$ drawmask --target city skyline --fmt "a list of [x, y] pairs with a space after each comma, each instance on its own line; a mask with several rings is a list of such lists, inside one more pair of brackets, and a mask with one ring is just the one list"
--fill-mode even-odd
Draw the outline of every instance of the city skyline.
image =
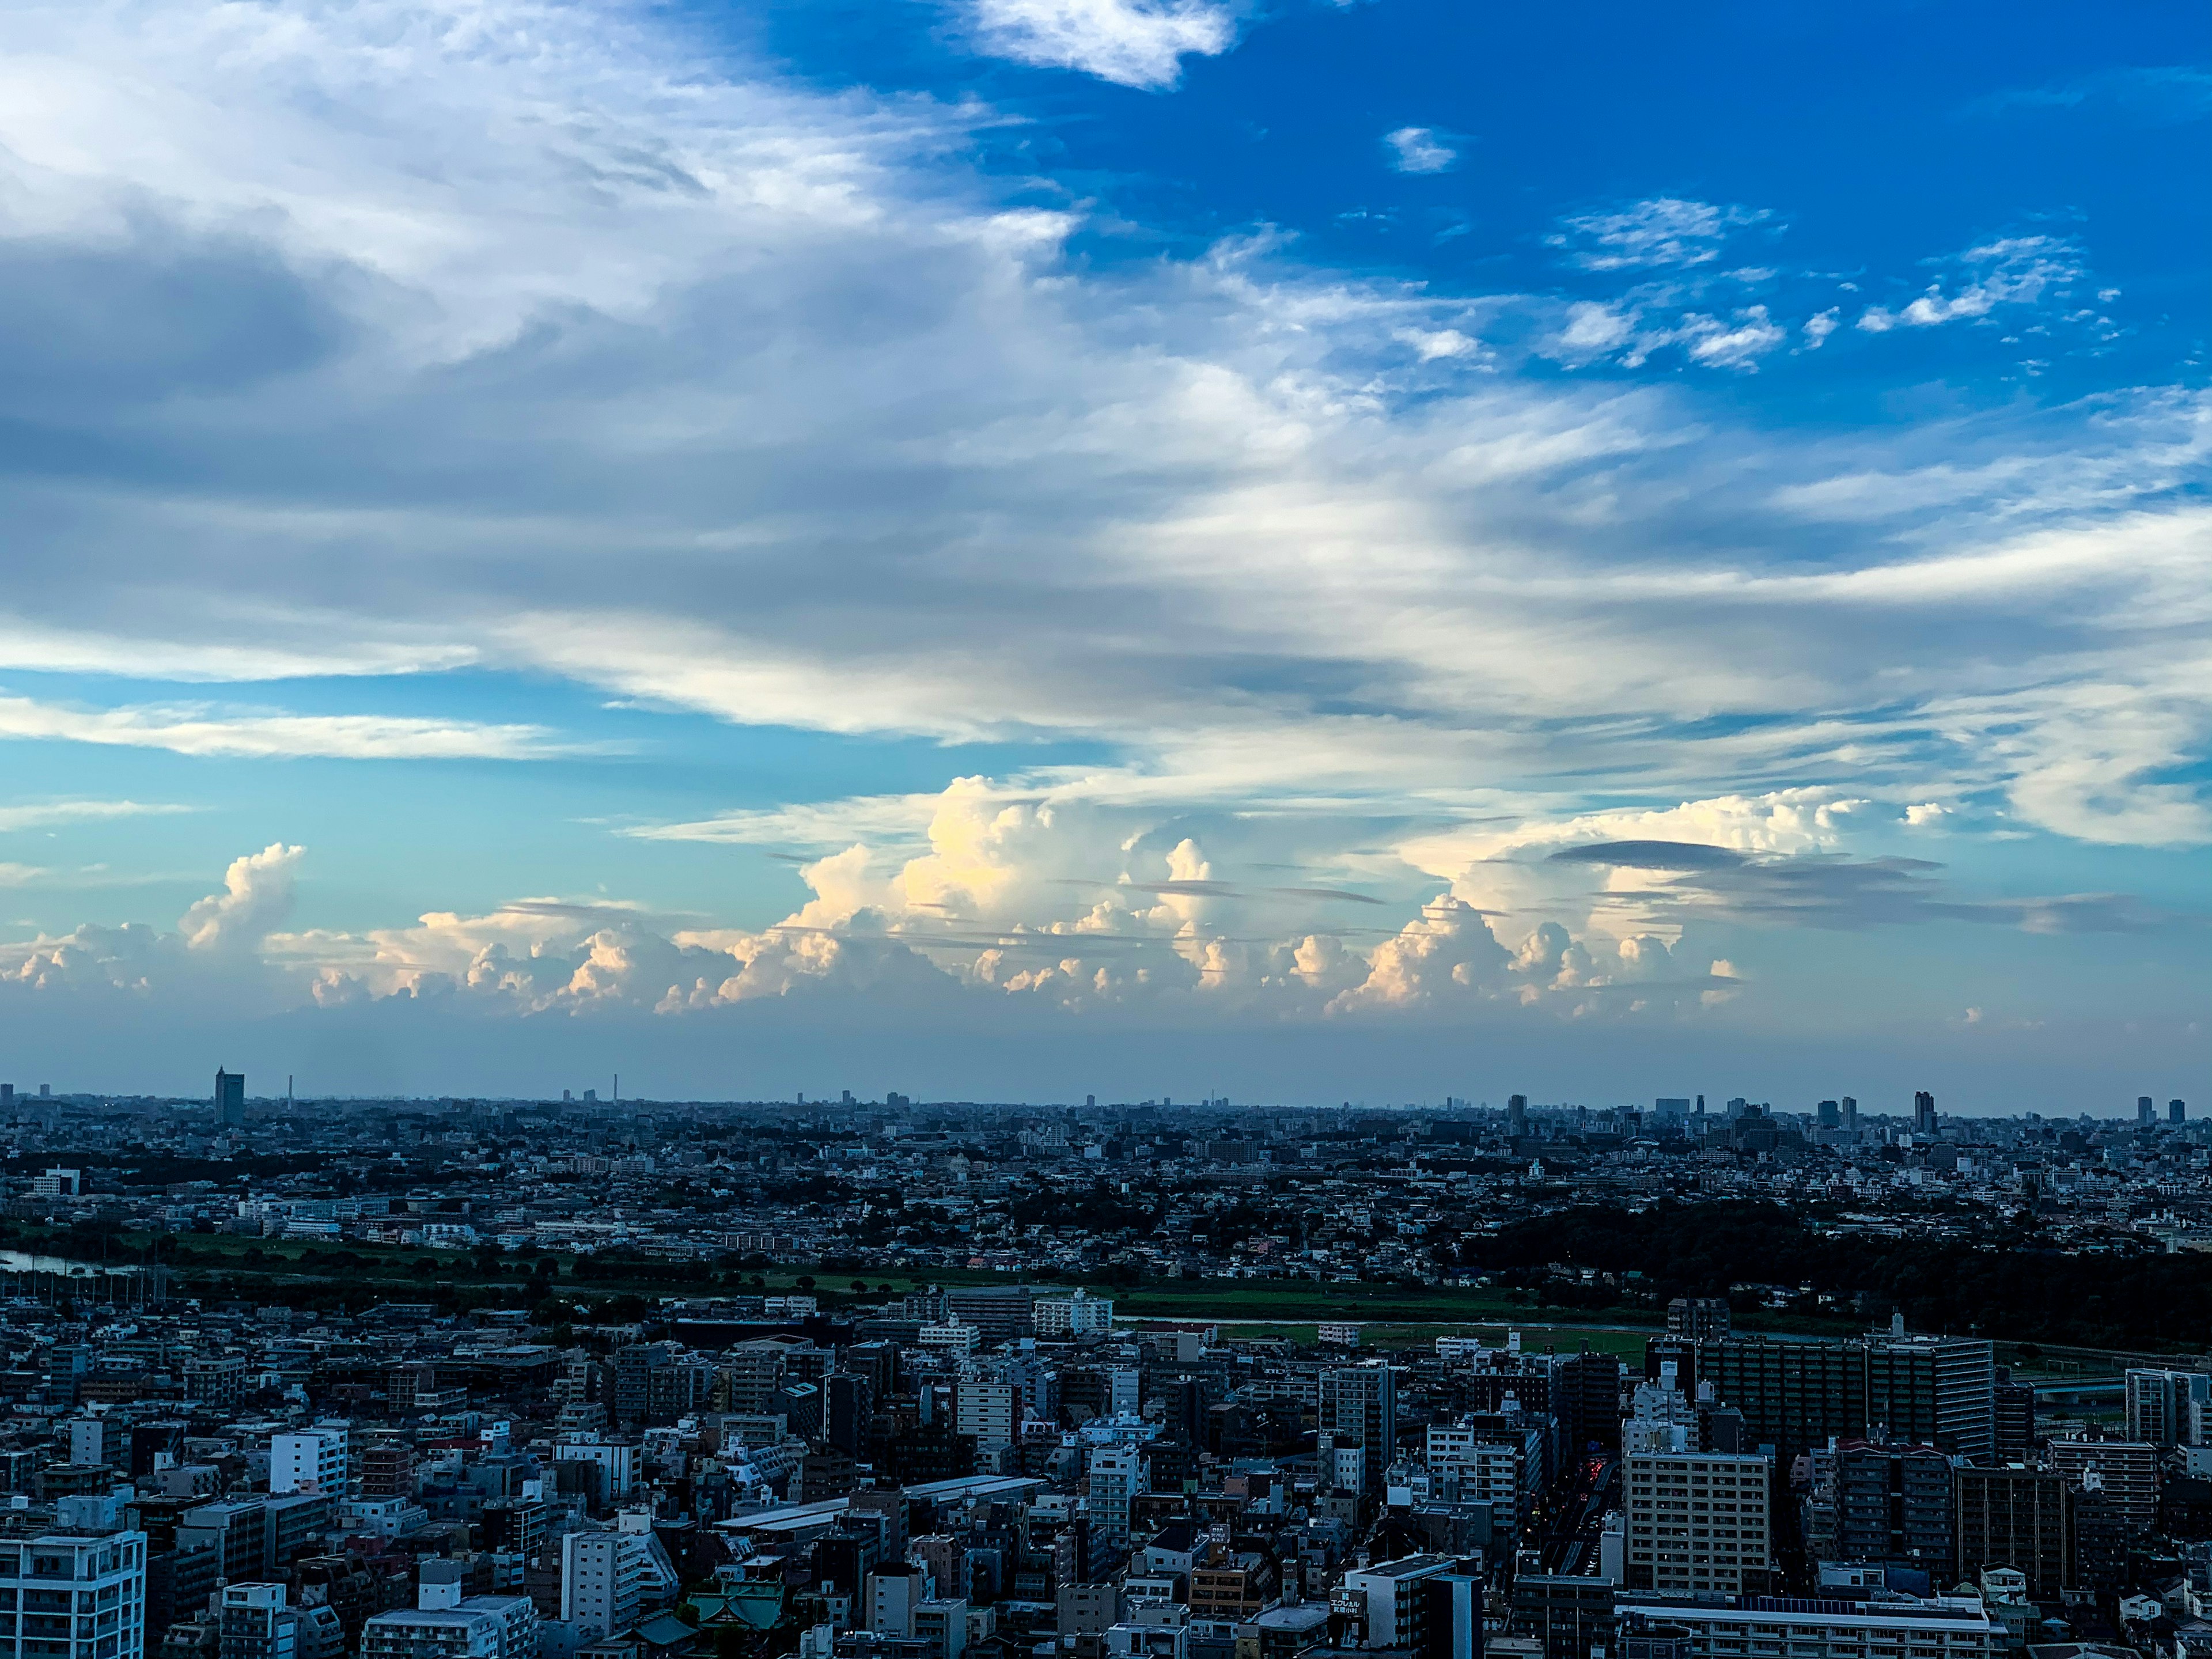
[[0, 595], [0, 1061], [18, 1078], [118, 1094], [199, 1090], [214, 1057], [332, 1093], [539, 1093], [617, 1071], [661, 1097], [888, 1090], [956, 1098], [1209, 1093], [1305, 1104], [1528, 1092], [1607, 1103], [1686, 1092], [1894, 1101], [1929, 1088], [1950, 1111], [2106, 1115], [2207, 1092], [2212, 665], [2207, 190], [2180, 155], [2212, 116], [2212, 27], [2190, 12], [1888, 5], [1672, 21], [1627, 5], [1523, 16], [1427, 1], [941, 0], [890, 9], [147, 0], [14, 7], [0, 124], [6, 592]]

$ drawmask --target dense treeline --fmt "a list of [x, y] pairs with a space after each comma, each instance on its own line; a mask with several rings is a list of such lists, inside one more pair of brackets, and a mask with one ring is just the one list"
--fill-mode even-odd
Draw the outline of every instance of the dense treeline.
[[1841, 1313], [1877, 1323], [1899, 1311], [1914, 1330], [1976, 1334], [2012, 1340], [2145, 1349], [2212, 1346], [2212, 1263], [2200, 1255], [2065, 1251], [2043, 1243], [2030, 1229], [1996, 1229], [1970, 1240], [1823, 1233], [1805, 1217], [1778, 1205], [1747, 1201], [1662, 1206], [1638, 1212], [1590, 1206], [1510, 1224], [1494, 1236], [1468, 1237], [1462, 1253], [1468, 1265], [1496, 1273], [1506, 1285], [1544, 1285], [1553, 1301], [1561, 1300], [1559, 1280], [1546, 1273], [1555, 1264], [1613, 1275], [1639, 1273], [1642, 1288], [1661, 1304], [1676, 1295], [1726, 1295], [1734, 1284], [1810, 1287]]

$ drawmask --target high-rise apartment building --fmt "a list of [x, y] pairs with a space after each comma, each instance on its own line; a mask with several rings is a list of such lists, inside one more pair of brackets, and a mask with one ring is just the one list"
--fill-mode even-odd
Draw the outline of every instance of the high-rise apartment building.
[[1670, 1335], [1698, 1341], [1717, 1341], [1731, 1334], [1731, 1310], [1725, 1297], [1674, 1297], [1668, 1304], [1666, 1327]]
[[2036, 1417], [2035, 1393], [2033, 1384], [2014, 1382], [2008, 1368], [1998, 1367], [1993, 1391], [1994, 1413], [1995, 1461], [2001, 1463], [2027, 1462], [2034, 1443]]
[[1397, 1443], [1395, 1376], [1389, 1365], [1380, 1362], [1359, 1366], [1334, 1368], [1323, 1373], [1320, 1383], [1320, 1430], [1339, 1448], [1357, 1444], [1364, 1453], [1364, 1490], [1378, 1492]]
[[242, 1073], [232, 1073], [219, 1068], [215, 1079], [213, 1103], [216, 1123], [222, 1127], [241, 1127], [245, 1121], [245, 1079]]
[[2158, 1514], [2159, 1447], [2142, 1442], [2057, 1440], [2049, 1447], [2049, 1465], [2078, 1487], [2088, 1483], [2086, 1478], [2093, 1470], [2102, 1490], [2109, 1494], [2120, 1522], [2132, 1532], [2147, 1533], [2155, 1528]]
[[1528, 1132], [1528, 1102], [1525, 1095], [1515, 1094], [1509, 1097], [1506, 1111], [1506, 1131], [1510, 1139], [1517, 1139], [1525, 1137]]
[[2197, 1444], [2212, 1398], [2212, 1374], [2147, 1368], [2130, 1369], [2125, 1375], [2125, 1401], [2129, 1439], [2160, 1447]]
[[562, 1616], [585, 1639], [613, 1635], [629, 1628], [647, 1613], [673, 1602], [679, 1584], [676, 1570], [645, 1514], [627, 1511], [619, 1516], [615, 1529], [571, 1533], [562, 1538], [561, 1597]]
[[975, 1437], [978, 1454], [988, 1454], [1013, 1443], [1019, 1424], [1017, 1389], [1012, 1382], [996, 1378], [961, 1377], [954, 1386], [954, 1432]]
[[134, 1659], [143, 1651], [147, 1540], [143, 1531], [122, 1530], [96, 1535], [61, 1532], [0, 1540], [0, 1593], [15, 1610], [21, 1653], [83, 1659]]
[[2025, 1576], [2031, 1597], [2053, 1600], [2072, 1583], [2072, 1513], [2067, 1475], [2058, 1471], [2016, 1466], [1987, 1467], [1955, 1466], [1954, 1469], [1954, 1545], [1958, 1577], [1977, 1583], [1985, 1569], [2013, 1569]]
[[1742, 1335], [1696, 1345], [1696, 1382], [1712, 1384], [1720, 1402], [1741, 1411], [1750, 1438], [1798, 1449], [1816, 1446], [1832, 1437], [1875, 1437], [1929, 1443], [1946, 1454], [1987, 1461], [1995, 1449], [1995, 1364], [1991, 1342], [1973, 1339], [1908, 1335], [1896, 1328], [1849, 1342], [1799, 1342]]
[[1935, 1583], [1942, 1583], [1954, 1559], [1951, 1461], [1932, 1447], [1849, 1442], [1811, 1453], [1812, 1488], [1804, 1507], [1806, 1552], [1811, 1559], [1905, 1566], [1927, 1571]]
[[1923, 1091], [1914, 1093], [1914, 1133], [1916, 1138], [1936, 1139], [1938, 1135], [1938, 1126], [1936, 1105], [1932, 1092]]
[[1115, 1549], [1126, 1551], [1129, 1545], [1132, 1504], [1144, 1481], [1143, 1459], [1135, 1447], [1103, 1447], [1093, 1449], [1090, 1455], [1086, 1504], [1092, 1538]]
[[2145, 1095], [2138, 1097], [2136, 1103], [2136, 1121], [2140, 1127], [2152, 1127], [2155, 1121], [2154, 1103], [2152, 1096]]
[[315, 1490], [343, 1499], [348, 1491], [349, 1431], [342, 1424], [319, 1424], [307, 1430], [274, 1435], [270, 1442], [269, 1489], [272, 1494], [288, 1494]]
[[1625, 1463], [1626, 1583], [1632, 1589], [1741, 1593], [1764, 1589], [1771, 1564], [1771, 1460], [1763, 1454], [1629, 1453]]

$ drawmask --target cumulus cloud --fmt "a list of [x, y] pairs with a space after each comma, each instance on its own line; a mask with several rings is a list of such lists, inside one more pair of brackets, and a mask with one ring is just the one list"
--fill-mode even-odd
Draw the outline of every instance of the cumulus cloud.
[[295, 871], [305, 848], [274, 842], [261, 852], [235, 859], [226, 872], [224, 891], [197, 902], [180, 921], [179, 932], [185, 948], [193, 951], [245, 951], [256, 948], [289, 915], [294, 897]]
[[1183, 58], [1218, 56], [1236, 43], [1237, 13], [1212, 0], [970, 0], [969, 15], [980, 44], [993, 54], [1040, 66], [1074, 69], [1118, 84], [1145, 90], [1165, 90], [1180, 82]]
[[1430, 174], [1443, 173], [1456, 166], [1460, 152], [1433, 128], [1407, 125], [1386, 134], [1383, 141], [1394, 170], [1407, 174]]

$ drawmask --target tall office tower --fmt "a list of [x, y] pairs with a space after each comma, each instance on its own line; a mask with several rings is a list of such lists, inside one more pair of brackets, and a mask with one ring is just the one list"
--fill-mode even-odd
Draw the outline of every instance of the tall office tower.
[[1772, 1460], [1762, 1454], [1633, 1453], [1626, 1456], [1626, 1577], [1628, 1589], [1741, 1594], [1764, 1589], [1771, 1564], [1770, 1512]]
[[244, 1077], [219, 1068], [216, 1076], [214, 1098], [215, 1116], [219, 1126], [226, 1127], [243, 1127], [244, 1121]]
[[1339, 1449], [1358, 1443], [1364, 1454], [1363, 1487], [1369, 1492], [1379, 1491], [1395, 1453], [1397, 1430], [1395, 1375], [1386, 1363], [1333, 1369], [1323, 1373], [1320, 1383], [1320, 1428]]
[[1731, 1334], [1731, 1316], [1729, 1304], [1723, 1297], [1675, 1297], [1668, 1304], [1667, 1322], [1668, 1334], [1696, 1340], [1719, 1340]]
[[2207, 1405], [2212, 1402], [2212, 1374], [2146, 1368], [2129, 1370], [2125, 1375], [2125, 1404], [2129, 1439], [2161, 1447], [2193, 1444], [2197, 1423], [2209, 1413]]
[[2072, 1510], [2067, 1475], [2051, 1469], [1960, 1466], [1953, 1468], [1955, 1555], [1959, 1578], [1972, 1582], [1987, 1568], [2012, 1568], [2027, 1576], [2030, 1596], [2039, 1600], [2055, 1599], [2072, 1583]]
[[2154, 1099], [2150, 1095], [2138, 1097], [2136, 1106], [2136, 1120], [2139, 1126], [2150, 1127], [2155, 1121]]
[[2168, 1101], [2168, 1112], [2169, 1122], [2173, 1125], [2184, 1125], [2186, 1121], [2186, 1108], [2185, 1099], [2174, 1098]]
[[1915, 1092], [1914, 1102], [1915, 1116], [1914, 1131], [1916, 1137], [1936, 1138], [1938, 1133], [1936, 1107], [1932, 1092], [1923, 1091]]
[[1527, 1098], [1524, 1095], [1514, 1094], [1509, 1097], [1506, 1112], [1506, 1128], [1509, 1138], [1518, 1139], [1524, 1137], [1528, 1133]]
[[1840, 1103], [1844, 1128], [1854, 1130], [1857, 1127], [1857, 1102], [1854, 1097], [1844, 1096]]
[[1818, 1103], [1816, 1109], [1816, 1124], [1819, 1128], [1833, 1129], [1841, 1127], [1841, 1110], [1837, 1100], [1823, 1100]]

